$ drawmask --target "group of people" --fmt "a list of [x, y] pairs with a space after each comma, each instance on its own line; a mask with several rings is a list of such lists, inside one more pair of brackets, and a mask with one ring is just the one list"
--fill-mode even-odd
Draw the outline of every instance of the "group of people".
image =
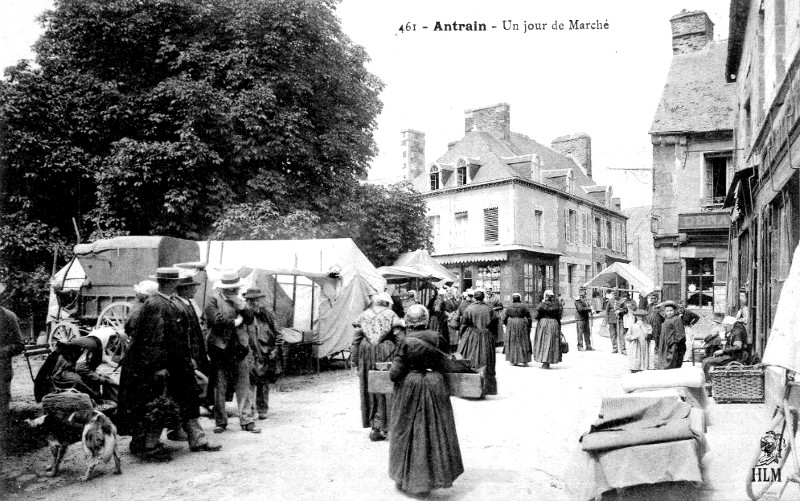
[[225, 404], [229, 393], [236, 393], [241, 429], [255, 434], [261, 431], [255, 423], [256, 418], [265, 419], [268, 411], [269, 384], [280, 371], [280, 340], [273, 312], [269, 309], [262, 290], [250, 288], [240, 298], [241, 282], [236, 272], [225, 272], [212, 292], [203, 312], [193, 299], [200, 285], [191, 275], [176, 268], [159, 268], [151, 279], [136, 286], [137, 302], [124, 325], [130, 344], [122, 362], [117, 415], [121, 428], [132, 437], [129, 448], [132, 454], [149, 461], [169, 461], [172, 453], [159, 441], [163, 428], [169, 428], [167, 438], [176, 441], [187, 440], [191, 451], [218, 451], [222, 445], [210, 443], [198, 421], [201, 405], [214, 409], [215, 433], [223, 433], [229, 424]]

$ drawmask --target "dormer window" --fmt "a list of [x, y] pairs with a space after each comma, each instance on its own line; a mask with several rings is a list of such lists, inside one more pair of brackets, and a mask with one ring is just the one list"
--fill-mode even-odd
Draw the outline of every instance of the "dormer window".
[[440, 189], [441, 174], [438, 166], [434, 164], [430, 169], [430, 187], [431, 191], [434, 191]]
[[540, 156], [536, 154], [534, 154], [531, 160], [531, 179], [535, 182], [541, 183], [541, 173], [543, 165]]
[[468, 169], [466, 160], [462, 158], [458, 160], [456, 168], [457, 179], [456, 180], [458, 186], [466, 185], [468, 182]]

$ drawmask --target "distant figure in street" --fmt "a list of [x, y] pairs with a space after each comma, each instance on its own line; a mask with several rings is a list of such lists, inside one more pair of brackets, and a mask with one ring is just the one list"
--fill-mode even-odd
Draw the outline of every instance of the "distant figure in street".
[[545, 290], [543, 301], [539, 303], [534, 314], [535, 318], [538, 320], [534, 337], [533, 350], [533, 357], [536, 362], [541, 363], [542, 369], [549, 369], [552, 364], [561, 362], [562, 358], [560, 342], [562, 309], [560, 302], [556, 299], [554, 293], [550, 290]]
[[377, 369], [375, 363], [391, 361], [398, 344], [402, 338], [403, 322], [390, 308], [392, 300], [386, 292], [375, 296], [371, 306], [361, 313], [352, 325], [356, 328], [350, 351], [356, 364], [359, 376], [359, 390], [361, 401], [362, 427], [371, 429], [369, 437], [372, 441], [386, 440], [389, 429], [389, 415], [391, 403], [391, 394], [372, 393], [368, 392], [368, 371]]
[[660, 369], [666, 369], [681, 368], [683, 361], [683, 356], [686, 350], [684, 326], [683, 322], [678, 313], [678, 305], [673, 301], [666, 301], [660, 304], [665, 314], [665, 319], [661, 327]]
[[503, 324], [505, 325], [507, 338], [503, 348], [503, 352], [506, 356], [506, 360], [513, 365], [520, 365], [527, 366], [532, 358], [532, 349], [530, 337], [531, 332], [532, 320], [530, 311], [521, 301], [521, 294], [515, 292], [512, 296], [512, 304], [504, 309], [503, 316]]
[[644, 320], [651, 328], [648, 344], [649, 344], [651, 357], [650, 364], [650, 369], [654, 369], [660, 367], [660, 356], [661, 328], [664, 318], [661, 313], [661, 309], [658, 306], [658, 292], [651, 292], [647, 297], [647, 302], [646, 309], [648, 313]]
[[445, 304], [445, 289], [436, 289], [433, 296], [429, 302], [428, 310], [429, 314], [429, 329], [439, 333], [443, 336], [446, 341], [449, 337], [447, 323], [447, 314]]
[[502, 317], [504, 307], [499, 295], [494, 293], [492, 288], [488, 287], [485, 292], [485, 302], [492, 308], [493, 314], [492, 322], [490, 328], [494, 338], [495, 345], [502, 344], [505, 340], [503, 336]]
[[649, 348], [646, 336], [649, 326], [642, 321], [647, 314], [647, 311], [642, 309], [636, 309], [634, 302], [630, 301], [627, 304], [628, 312], [624, 317], [624, 324], [626, 328], [624, 338], [627, 345], [627, 354], [630, 372], [638, 372], [649, 369]]
[[405, 320], [408, 329], [407, 335], [396, 351], [389, 376], [394, 383], [391, 423], [392, 434], [389, 455], [389, 475], [395, 482], [398, 489], [411, 495], [422, 496], [437, 488], [450, 488], [453, 482], [464, 470], [449, 393], [443, 372], [464, 372], [465, 366], [451, 362], [448, 356], [436, 347], [440, 341], [439, 333], [425, 329], [428, 322], [426, 309], [420, 305], [409, 307]]
[[496, 360], [494, 338], [490, 330], [489, 330], [493, 313], [491, 307], [484, 302], [484, 294], [480, 289], [474, 292], [474, 301], [465, 309], [461, 319], [461, 333], [458, 351], [464, 359], [470, 360], [475, 368], [485, 367], [486, 395], [497, 395], [496, 367]]
[[[17, 317], [12, 311], [0, 306], [0, 458], [7, 453], [5, 449], [8, 436], [9, 412], [11, 393], [10, 388], [13, 375], [12, 358], [24, 351], [24, 342]], [[5, 285], [0, 282], [0, 295], [5, 291]]]
[[592, 351], [591, 332], [591, 319], [592, 307], [586, 299], [586, 287], [579, 287], [579, 297], [575, 300], [576, 318], [577, 342], [578, 351], [583, 351], [585, 346], [585, 351]]
[[276, 326], [276, 317], [270, 308], [266, 298], [266, 294], [257, 288], [249, 288], [243, 296], [254, 315], [254, 323], [247, 327], [254, 358], [254, 365], [251, 371], [251, 383], [256, 387], [255, 409], [259, 420], [267, 419], [269, 407], [269, 401], [270, 383], [275, 383], [278, 377], [283, 373], [281, 356], [283, 343], [283, 338]]
[[612, 353], [617, 353], [624, 349], [624, 347], [619, 345], [618, 327], [617, 325], [618, 321], [617, 308], [617, 293], [616, 292], [609, 292], [606, 296], [606, 301], [604, 310], [606, 315], [606, 321], [609, 331], [609, 335], [612, 345]]
[[457, 288], [455, 286], [447, 290], [445, 304], [445, 311], [447, 316], [448, 334], [449, 344], [451, 353], [456, 351], [458, 343], [458, 335], [460, 323], [460, 315], [459, 308], [461, 301]]

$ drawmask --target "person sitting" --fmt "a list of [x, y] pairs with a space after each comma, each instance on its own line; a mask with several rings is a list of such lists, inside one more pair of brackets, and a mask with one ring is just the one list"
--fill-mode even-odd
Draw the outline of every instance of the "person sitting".
[[723, 349], [715, 351], [712, 357], [706, 358], [702, 361], [702, 368], [707, 378], [712, 367], [724, 366], [732, 362], [738, 362], [747, 365], [750, 361], [750, 352], [747, 343], [747, 334], [745, 324], [740, 321], [736, 321], [732, 326]]

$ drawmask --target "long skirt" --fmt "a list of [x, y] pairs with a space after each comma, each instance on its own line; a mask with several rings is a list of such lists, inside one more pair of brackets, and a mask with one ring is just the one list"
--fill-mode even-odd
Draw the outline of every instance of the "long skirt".
[[486, 394], [491, 395], [497, 395], [496, 368], [496, 358], [493, 334], [487, 329], [478, 329], [474, 327], [467, 328], [459, 342], [458, 351], [464, 359], [470, 360], [475, 368], [486, 367], [484, 372], [486, 387]]
[[557, 320], [550, 318], [543, 318], [538, 321], [534, 337], [533, 352], [533, 357], [536, 362], [553, 364], [561, 361], [560, 334], [560, 324]]
[[392, 341], [387, 340], [374, 346], [368, 340], [364, 339], [360, 344], [357, 352], [362, 425], [365, 428], [372, 428], [387, 431], [389, 422], [390, 403], [392, 395], [368, 392], [368, 371], [376, 368], [376, 362], [390, 361], [397, 345]]
[[464, 471], [451, 403], [443, 375], [438, 372], [422, 372], [412, 371], [402, 380], [395, 384], [391, 416], [391, 434], [389, 464], [389, 475], [403, 491], [412, 494], [428, 492], [433, 489], [451, 487], [454, 480]]
[[522, 364], [531, 362], [532, 352], [532, 348], [530, 338], [530, 330], [526, 319], [519, 317], [509, 317], [506, 326], [507, 340], [502, 351], [506, 356], [506, 360], [513, 364]]

